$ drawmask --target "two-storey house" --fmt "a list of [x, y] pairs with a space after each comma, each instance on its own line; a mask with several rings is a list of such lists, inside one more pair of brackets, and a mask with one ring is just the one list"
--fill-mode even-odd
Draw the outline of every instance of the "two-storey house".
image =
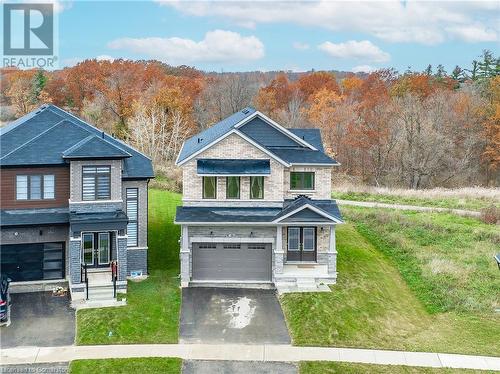
[[[147, 204], [148, 180], [154, 176], [151, 160], [131, 147], [54, 105], [45, 105], [0, 129], [1, 229], [1, 273], [12, 279], [14, 287], [39, 289], [49, 288], [53, 282], [68, 282], [73, 300], [86, 298], [86, 285], [104, 288], [94, 296], [108, 298], [111, 279], [111, 265], [116, 263], [118, 289], [126, 289], [126, 277], [133, 272], [147, 274]], [[86, 281], [84, 276], [85, 268], [88, 272]]]
[[336, 265], [335, 226], [343, 221], [336, 202], [331, 200], [331, 169], [339, 164], [324, 153], [319, 129], [287, 129], [253, 108], [245, 108], [184, 142], [176, 163], [183, 169], [183, 206], [177, 208], [175, 223], [182, 226], [180, 243], [181, 283], [182, 287], [207, 284], [270, 284], [283, 289], [314, 288], [321, 284], [335, 283], [337, 274]]

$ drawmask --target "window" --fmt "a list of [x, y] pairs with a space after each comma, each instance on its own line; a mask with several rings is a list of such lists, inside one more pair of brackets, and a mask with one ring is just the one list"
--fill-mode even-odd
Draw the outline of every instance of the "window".
[[110, 199], [111, 195], [111, 170], [110, 166], [84, 166], [82, 176], [82, 200], [103, 200]]
[[253, 176], [251, 177], [250, 178], [250, 199], [263, 199], [264, 197], [264, 177], [262, 176]]
[[16, 192], [17, 200], [27, 200], [28, 198], [28, 176], [24, 175], [18, 175], [16, 179]]
[[138, 246], [138, 188], [126, 188], [126, 208], [127, 214], [129, 221], [127, 225], [127, 236], [128, 234], [127, 243], [127, 247], [134, 247]]
[[225, 249], [238, 249], [238, 251], [241, 247], [241, 245], [239, 244], [224, 244], [223, 247]]
[[292, 227], [288, 228], [288, 250], [291, 251], [299, 251], [300, 249], [300, 228], [290, 228]]
[[227, 177], [226, 180], [226, 199], [239, 199], [240, 197], [240, 177]]
[[314, 172], [290, 172], [290, 186], [291, 190], [314, 190]]
[[217, 181], [216, 177], [203, 177], [203, 182], [202, 180], [203, 186], [203, 198], [206, 199], [216, 199]]
[[55, 198], [55, 175], [16, 175], [16, 200], [30, 200], [53, 199]]
[[43, 198], [46, 199], [54, 199], [55, 197], [55, 179], [54, 175], [44, 175], [43, 178]]

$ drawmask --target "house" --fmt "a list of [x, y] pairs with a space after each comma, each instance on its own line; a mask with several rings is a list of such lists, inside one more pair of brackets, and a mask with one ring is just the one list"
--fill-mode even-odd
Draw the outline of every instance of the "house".
[[[154, 176], [151, 160], [131, 147], [54, 105], [45, 105], [0, 129], [1, 229], [1, 272], [12, 279], [13, 288], [47, 289], [53, 283], [68, 282], [73, 300], [86, 298], [87, 284], [91, 288], [89, 299], [100, 297], [108, 298], [112, 282], [111, 263], [117, 262], [117, 289], [126, 289], [126, 278], [133, 272], [147, 274], [147, 204], [148, 180]], [[85, 282], [85, 268], [87, 272], [87, 282]]]
[[245, 108], [187, 140], [183, 145], [175, 163], [183, 169], [183, 206], [177, 208], [175, 223], [181, 225], [180, 255], [181, 261], [181, 283], [182, 287], [211, 284], [268, 284], [283, 289], [311, 289], [323, 284], [334, 284], [337, 276], [336, 263], [335, 226], [344, 222], [336, 203], [331, 198], [331, 169], [339, 163], [325, 154], [319, 129], [287, 129], [253, 108]]

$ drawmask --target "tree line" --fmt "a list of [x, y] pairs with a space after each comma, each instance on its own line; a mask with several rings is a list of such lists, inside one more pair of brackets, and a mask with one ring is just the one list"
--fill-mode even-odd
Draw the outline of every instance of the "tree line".
[[2, 122], [12, 120], [27, 113], [42, 103], [51, 102], [70, 111], [135, 146], [152, 158], [157, 172], [170, 173], [183, 140], [250, 104], [287, 127], [308, 127], [321, 129], [327, 153], [341, 162], [339, 172], [357, 181], [382, 186], [395, 186], [415, 189], [442, 186], [498, 185], [500, 162], [500, 60], [488, 50], [468, 67], [456, 67], [449, 75], [441, 64], [434, 69], [430, 65], [422, 72], [410, 70], [400, 73], [392, 69], [384, 69], [368, 74], [352, 74], [326, 71], [298, 73], [284, 72], [206, 73], [187, 66], [174, 67], [158, 61], [138, 61], [122, 60], [106, 61], [86, 60], [73, 67], [56, 71], [1, 69]]

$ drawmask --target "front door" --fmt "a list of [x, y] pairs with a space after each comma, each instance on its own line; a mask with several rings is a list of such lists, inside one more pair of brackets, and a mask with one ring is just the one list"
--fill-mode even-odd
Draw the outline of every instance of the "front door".
[[99, 233], [86, 233], [82, 234], [82, 262], [88, 266], [93, 267], [100, 267], [109, 266], [110, 260], [110, 251], [111, 247], [110, 232], [101, 232]]
[[288, 227], [288, 234], [287, 261], [316, 261], [316, 227]]

